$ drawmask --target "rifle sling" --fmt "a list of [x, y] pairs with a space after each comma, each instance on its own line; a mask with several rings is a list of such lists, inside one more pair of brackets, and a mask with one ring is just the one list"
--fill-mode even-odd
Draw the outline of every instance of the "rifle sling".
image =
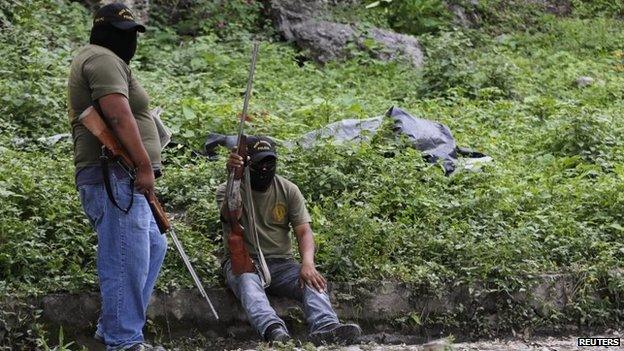
[[103, 180], [107, 194], [111, 202], [120, 210], [125, 213], [128, 213], [132, 206], [134, 198], [133, 194], [134, 190], [134, 178], [130, 176], [130, 192], [131, 190], [130, 202], [127, 208], [123, 208], [119, 205], [114, 197], [111, 186], [110, 181], [110, 177], [109, 162], [114, 161], [109, 158], [106, 154], [105, 147], [103, 147], [102, 152], [100, 159], [101, 167], [103, 175]]

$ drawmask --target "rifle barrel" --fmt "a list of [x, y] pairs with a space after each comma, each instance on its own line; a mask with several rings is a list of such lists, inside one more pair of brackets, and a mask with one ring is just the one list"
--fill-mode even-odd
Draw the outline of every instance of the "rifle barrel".
[[216, 319], [219, 320], [219, 317], [215, 309], [203, 287], [202, 283], [191, 264], [189, 259], [184, 249], [178, 239], [174, 229], [172, 227], [168, 230], [176, 247], [180, 254], [198, 289], [201, 295], [205, 298], [209, 305]]
[[255, 40], [253, 44], [252, 54], [252, 58], [249, 70], [248, 81], [247, 80], [246, 90], [244, 98], [243, 109], [241, 117], [239, 124], [239, 128], [237, 140], [237, 147], [243, 133], [244, 123], [247, 116], [248, 107], [249, 101], [252, 91], [253, 81], [257, 59], [257, 56], [259, 48], [259, 43]]

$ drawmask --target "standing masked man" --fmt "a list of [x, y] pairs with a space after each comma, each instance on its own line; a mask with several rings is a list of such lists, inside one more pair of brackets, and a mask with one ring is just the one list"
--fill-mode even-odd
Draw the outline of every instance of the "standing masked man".
[[[107, 350], [164, 350], [145, 343], [142, 331], [146, 320], [146, 310], [166, 252], [166, 238], [161, 235], [144, 195], [154, 191], [155, 174], [160, 174], [160, 143], [156, 126], [148, 109], [149, 99], [128, 65], [136, 50], [138, 32], [145, 32], [145, 27], [135, 22], [132, 13], [124, 4], [115, 3], [104, 6], [95, 13], [89, 44], [79, 49], [71, 64], [68, 86], [69, 100], [69, 114], [74, 146], [75, 179], [84, 211], [97, 233], [97, 268], [101, 297], [102, 309], [95, 334], [97, 340], [106, 344]], [[122, 169], [111, 164], [110, 168], [100, 163], [101, 143], [77, 119], [79, 114], [93, 104], [99, 110], [104, 120], [119, 140], [136, 166], [136, 178], [133, 183]]]
[[[272, 283], [265, 290], [262, 279], [257, 272], [235, 275], [232, 270], [232, 266], [227, 245], [229, 226], [227, 222], [227, 207], [224, 203], [226, 196], [226, 184], [221, 184], [217, 190], [217, 202], [221, 209], [225, 240], [226, 257], [223, 263], [223, 269], [227, 284], [240, 301], [250, 323], [265, 340], [271, 342], [278, 341], [283, 342], [289, 340], [290, 336], [284, 322], [270, 305], [267, 294], [291, 298], [302, 302], [310, 333], [309, 338], [314, 344], [331, 343], [352, 343], [361, 333], [359, 326], [352, 324], [341, 324], [333, 310], [326, 292], [327, 282], [314, 266], [314, 242], [313, 233], [310, 225], [311, 219], [306, 208], [304, 198], [297, 186], [285, 178], [275, 174], [276, 170], [277, 156], [274, 143], [267, 137], [249, 137], [247, 144], [251, 192], [241, 187], [240, 195], [245, 196], [250, 192], [255, 214], [254, 223], [258, 233], [260, 248], [266, 260]], [[246, 231], [243, 239], [253, 261], [258, 263], [259, 253]], [[293, 259], [290, 234], [291, 226], [297, 239], [298, 249], [302, 260], [301, 264]], [[238, 154], [231, 152], [227, 164], [229, 170], [243, 166], [244, 162]], [[244, 228], [250, 228], [247, 218], [246, 209], [244, 205], [240, 220]]]

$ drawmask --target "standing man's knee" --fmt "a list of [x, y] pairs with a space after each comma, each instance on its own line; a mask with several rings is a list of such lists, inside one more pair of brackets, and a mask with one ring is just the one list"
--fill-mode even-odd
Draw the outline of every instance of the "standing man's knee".
[[158, 254], [160, 256], [164, 256], [166, 252], [168, 247], [168, 243], [165, 235], [158, 233], [157, 237], [154, 244], [154, 248]]

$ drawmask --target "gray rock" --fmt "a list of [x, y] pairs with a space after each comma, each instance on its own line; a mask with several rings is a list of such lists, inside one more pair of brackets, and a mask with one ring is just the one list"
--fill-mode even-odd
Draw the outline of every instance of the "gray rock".
[[41, 137], [37, 139], [37, 141], [46, 145], [47, 146], [53, 146], [59, 142], [63, 140], [68, 141], [68, 143], [71, 139], [71, 134], [67, 133], [62, 133], [64, 134], [57, 134], [52, 136], [46, 137]]
[[415, 67], [419, 67], [423, 65], [424, 59], [422, 48], [415, 37], [409, 35], [401, 34], [376, 28], [371, 31], [372, 37], [377, 43], [381, 44], [385, 48], [372, 53], [376, 58], [388, 61], [389, 60], [393, 60], [401, 56], [408, 58]]
[[123, 3], [130, 8], [134, 15], [137, 21], [144, 24], [148, 22], [149, 14], [149, 0], [81, 0], [92, 12], [94, 12], [101, 7], [111, 3], [119, 2]]
[[[458, 26], [465, 28], [474, 28], [479, 26], [482, 20], [481, 16], [477, 7], [482, 0], [475, 0], [465, 1], [458, 3], [454, 3], [457, 1], [447, 1], [445, 1], [447, 9], [453, 14], [453, 23]], [[523, 0], [514, 2], [518, 4], [524, 4], [536, 7], [544, 12], [553, 14], [559, 16], [566, 16], [570, 14], [572, 10], [572, 0]], [[502, 1], [498, 6], [507, 6], [515, 3], [509, 0], [507, 1]]]
[[14, 147], [22, 147], [27, 145], [30, 141], [29, 139], [20, 137], [15, 137], [11, 139], [11, 142]]
[[591, 77], [587, 76], [582, 76], [576, 79], [576, 85], [580, 88], [584, 88], [588, 86], [593, 85], [594, 81], [595, 80]]
[[292, 31], [292, 27], [296, 26], [313, 17], [323, 9], [324, 9], [324, 4], [319, 1], [314, 0], [310, 1], [284, 0], [278, 1], [270, 1], [269, 6], [269, 13], [273, 20], [275, 26], [283, 37], [288, 41], [292, 41], [296, 38]]
[[481, 18], [476, 10], [476, 5], [478, 5], [478, 0], [473, 0], [468, 3], [462, 4], [449, 3], [447, 2], [446, 6], [449, 11], [453, 14], [453, 23], [464, 28], [473, 28], [477, 26], [481, 22]]
[[501, 34], [495, 37], [495, 41], [499, 44], [504, 44], [509, 41], [510, 37], [510, 35], [506, 34]]
[[[473, 28], [478, 27], [482, 20], [477, 7], [482, 0], [473, 0], [456, 3], [456, 1], [447, 1], [445, 3], [447, 8], [453, 15], [453, 23], [464, 28]], [[566, 16], [570, 14], [572, 10], [572, 0], [526, 0], [516, 1], [514, 2], [509, 0], [507, 1], [502, 1], [498, 6], [506, 7], [515, 3], [519, 5], [522, 4], [535, 7], [541, 11], [559, 16]]]
[[347, 44], [356, 40], [357, 36], [356, 32], [351, 26], [327, 21], [311, 19], [289, 28], [288, 31], [293, 35], [294, 41], [300, 48], [307, 51], [315, 61], [322, 63], [326, 63], [333, 60], [348, 57], [349, 53], [347, 49]]
[[458, 170], [464, 170], [477, 173], [477, 172], [481, 172], [484, 165], [493, 163], [493, 158], [488, 156], [477, 158], [463, 158], [458, 160]]
[[309, 132], [305, 134], [295, 142], [286, 142], [285, 147], [291, 147], [297, 144], [305, 148], [313, 147], [319, 139], [335, 139], [336, 143], [366, 141], [375, 134], [382, 122], [383, 117], [380, 116], [367, 119], [346, 119], [328, 125], [323, 128]]
[[532, 295], [531, 304], [535, 311], [537, 313], [542, 316], [548, 316], [551, 311], [562, 311], [569, 302], [569, 297], [574, 295], [574, 281], [564, 275], [558, 274], [545, 274], [542, 278], [539, 283], [534, 286]]
[[35, 143], [36, 142], [48, 147], [51, 147], [62, 141], [67, 142], [71, 142], [71, 134], [67, 133], [57, 134], [50, 136], [43, 136], [36, 139], [17, 137], [11, 138], [11, 143], [14, 147], [19, 148], [26, 147]]
[[542, 8], [546, 12], [551, 13], [558, 16], [564, 16], [569, 15], [572, 11], [572, 0], [524, 0], [527, 4], [532, 5], [536, 5]]
[[438, 339], [440, 340], [435, 340], [422, 345], [422, 350], [425, 351], [443, 351], [447, 350], [451, 347], [451, 343], [448, 340], [444, 339]]
[[[348, 58], [351, 54], [349, 44], [355, 44], [355, 48], [365, 51], [369, 51], [373, 57], [383, 60], [394, 60], [400, 57], [405, 57], [416, 67], [420, 67], [423, 62], [422, 48], [415, 37], [375, 28], [366, 33], [358, 30], [353, 25], [332, 22], [322, 17], [327, 3], [316, 1], [271, 0], [269, 8], [269, 12], [276, 28], [285, 40], [295, 42], [298, 47], [309, 54], [311, 58], [317, 62], [321, 63]], [[367, 43], [371, 38], [375, 44], [372, 48]]]

